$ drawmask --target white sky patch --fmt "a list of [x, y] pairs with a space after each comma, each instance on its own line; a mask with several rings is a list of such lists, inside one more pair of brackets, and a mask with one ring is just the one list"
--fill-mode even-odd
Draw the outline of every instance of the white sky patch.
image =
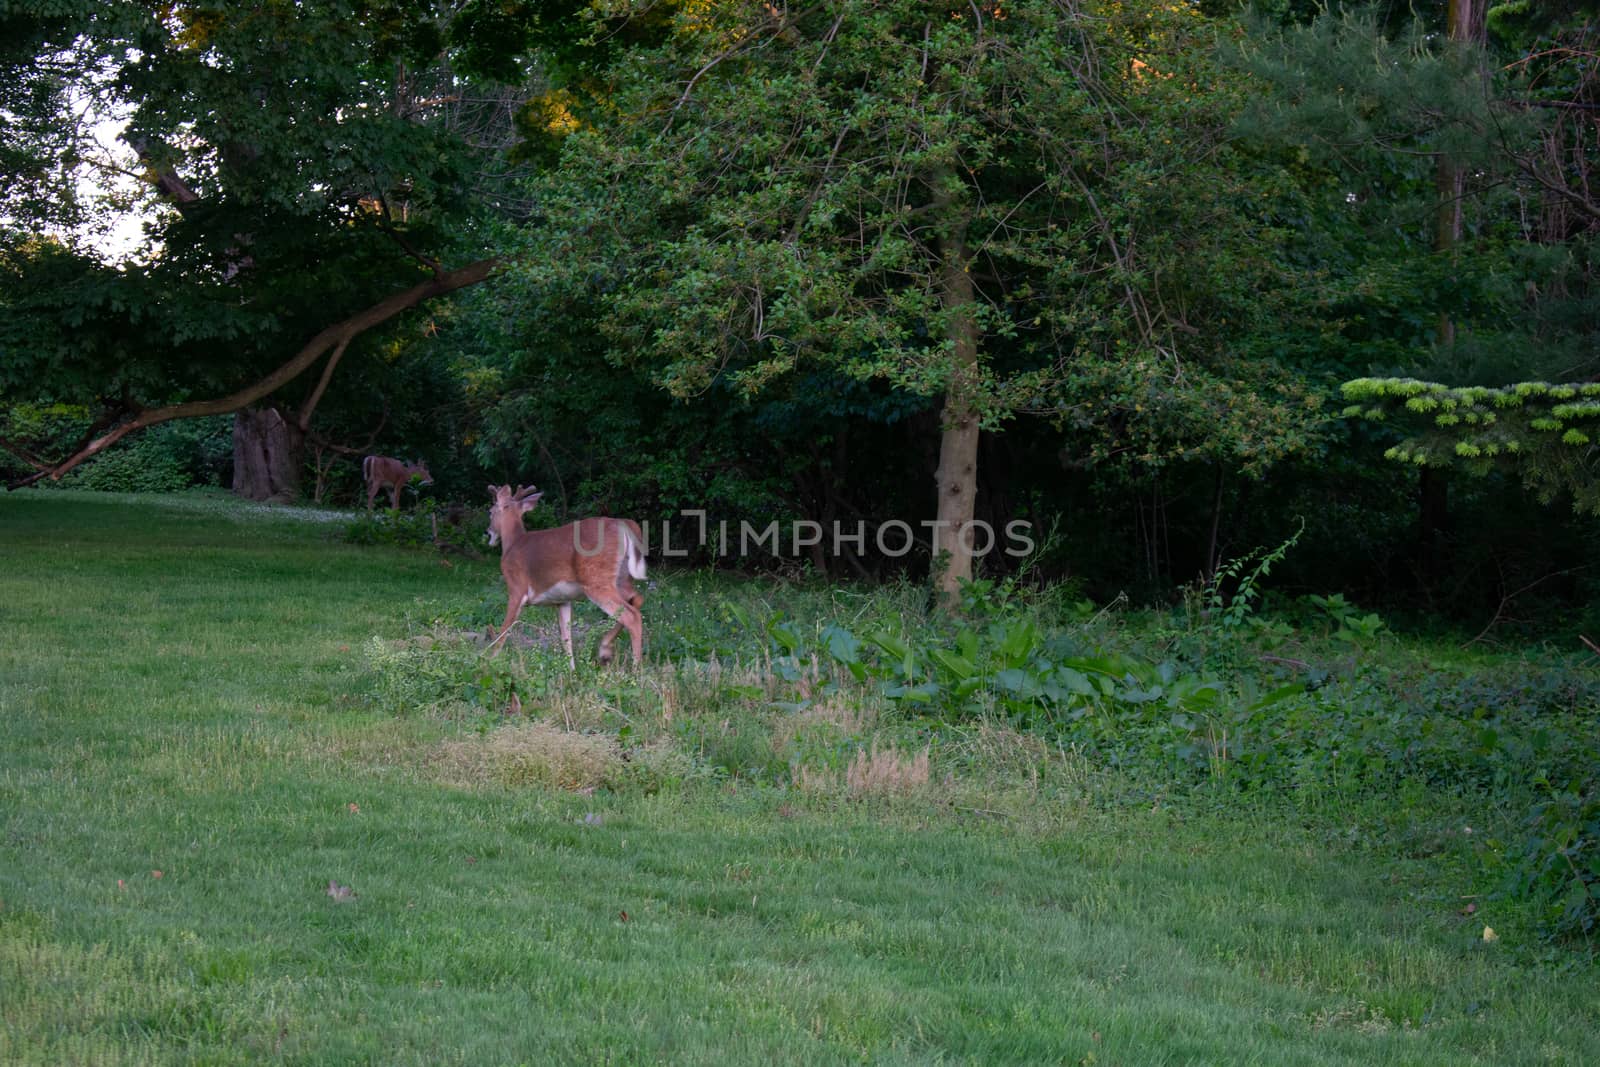
[[[162, 249], [144, 234], [144, 225], [159, 218], [163, 207], [134, 150], [120, 138], [132, 114], [132, 105], [115, 94], [115, 63], [108, 59], [97, 61], [78, 52], [82, 42], [75, 42], [53, 55], [41, 57], [47, 68], [66, 72], [64, 111], [54, 120], [61, 125], [55, 138], [42, 138], [41, 151], [68, 153], [40, 161], [51, 169], [48, 176], [36, 176], [33, 187], [54, 180], [60, 198], [70, 197], [78, 219], [74, 223], [14, 215], [0, 205], [0, 222], [15, 230], [54, 238], [75, 249], [91, 253], [110, 265], [155, 259]], [[116, 62], [138, 62], [140, 54], [131, 49]]]
[[107, 262], [120, 263], [131, 259], [147, 261], [156, 251], [143, 231], [144, 224], [156, 218], [150, 185], [137, 175], [141, 165], [134, 151], [119, 138], [127, 123], [126, 117], [102, 117], [91, 123], [89, 134], [94, 146], [95, 159], [80, 166], [75, 177], [78, 196], [105, 206], [101, 220], [86, 237], [88, 245]]

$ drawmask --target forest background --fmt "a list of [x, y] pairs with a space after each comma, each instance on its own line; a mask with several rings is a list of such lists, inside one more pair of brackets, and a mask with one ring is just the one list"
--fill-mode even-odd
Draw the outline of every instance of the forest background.
[[[4, 3], [0, 229], [0, 460], [9, 483], [146, 490], [219, 483], [247, 497], [355, 503], [364, 452], [427, 458], [434, 500], [480, 504], [485, 482], [538, 482], [554, 520], [595, 511], [673, 525], [675, 544], [695, 543], [700, 520], [860, 527], [865, 540], [809, 551], [797, 564], [836, 578], [1011, 576], [1072, 581], [1087, 598], [1157, 602], [1305, 529], [1274, 575], [1283, 591], [1340, 592], [1393, 618], [1527, 633], [1600, 627], [1590, 560], [1593, 458], [1579, 405], [1528, 411], [1520, 441], [1471, 444], [1405, 381], [1434, 383], [1450, 412], [1463, 390], [1571, 383], [1569, 402], [1596, 373], [1596, 14], [1591, 3], [1148, 3], [1024, 0], [1014, 3], [374, 2], [111, 4]], [[921, 522], [1031, 522], [1038, 552], [970, 561]], [[909, 557], [879, 552], [875, 531], [898, 519], [925, 538]], [[715, 565], [792, 570], [798, 561], [755, 555]]]

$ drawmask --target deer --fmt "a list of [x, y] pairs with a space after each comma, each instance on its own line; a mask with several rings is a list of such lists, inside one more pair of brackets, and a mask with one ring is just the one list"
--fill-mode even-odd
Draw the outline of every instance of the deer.
[[391, 491], [391, 507], [398, 511], [401, 491], [413, 476], [420, 475], [424, 486], [434, 483], [424, 462], [420, 460], [411, 463], [385, 456], [369, 455], [363, 459], [362, 469], [367, 489], [368, 511], [372, 510], [375, 498], [381, 489], [387, 486]]
[[543, 494], [534, 487], [488, 486], [493, 502], [489, 514], [488, 544], [502, 547], [501, 571], [508, 591], [508, 608], [496, 644], [504, 640], [526, 604], [549, 604], [557, 607], [561, 640], [573, 670], [576, 663], [571, 634], [572, 604], [586, 597], [617, 623], [600, 641], [598, 661], [605, 665], [613, 661], [613, 641], [625, 627], [629, 633], [634, 667], [642, 663], [643, 633], [641, 609], [644, 600], [632, 584], [646, 577], [644, 538], [638, 525], [630, 520], [605, 517], [585, 518], [554, 529], [530, 531], [525, 528], [521, 517], [536, 506]]

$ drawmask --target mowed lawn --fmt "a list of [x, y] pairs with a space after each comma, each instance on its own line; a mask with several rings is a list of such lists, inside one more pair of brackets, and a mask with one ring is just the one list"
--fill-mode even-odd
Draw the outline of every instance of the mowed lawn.
[[[1037, 809], [1001, 816], [931, 801], [816, 802], [772, 786], [702, 782], [662, 795], [459, 786], [436, 771], [441, 742], [476, 726], [374, 710], [363, 644], [416, 632], [445, 605], [479, 605], [498, 579], [494, 560], [446, 567], [431, 553], [342, 545], [337, 522], [205, 497], [146, 498], [56, 491], [0, 495], [0, 1064], [216, 1063], [421, 1064], [664, 1063], [1471, 1064], [1600, 1063], [1600, 972], [1578, 952], [1481, 938], [1494, 903], [1464, 919], [1427, 860], [1397, 847], [1341, 846], [1335, 829], [1249, 811], [1233, 817], [1082, 792], [1039, 793]], [[330, 897], [330, 879], [354, 896]]]

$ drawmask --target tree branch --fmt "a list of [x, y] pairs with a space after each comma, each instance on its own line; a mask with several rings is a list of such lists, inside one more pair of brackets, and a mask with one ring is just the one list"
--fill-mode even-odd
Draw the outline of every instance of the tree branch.
[[168, 169], [157, 169], [154, 164], [148, 141], [141, 137], [126, 141], [137, 156], [150, 170], [145, 176], [182, 214], [186, 212], [187, 206], [201, 199], [176, 173]]
[[4, 437], [0, 437], [0, 449], [9, 453], [31, 466], [38, 468], [48, 467], [48, 463], [42, 460], [23, 446]]
[[370, 453], [377, 438], [386, 423], [389, 412], [387, 402], [385, 402], [378, 422], [364, 443], [355, 446], [341, 445], [322, 435], [313, 431], [306, 431], [308, 439], [317, 447], [342, 455], [351, 456], [364, 456]]
[[428, 299], [473, 285], [489, 278], [501, 261], [492, 257], [437, 276], [394, 295], [357, 314], [319, 332], [294, 357], [261, 379], [225, 397], [209, 400], [187, 402], [138, 412], [134, 418], [77, 448], [69, 457], [29, 477], [10, 483], [9, 488], [18, 488], [47, 476], [54, 480], [137, 430], [177, 419], [226, 414], [239, 410], [271, 394], [306, 371], [332, 348], [336, 357], [353, 338]]
[[[123, 398], [97, 418], [86, 428], [76, 444], [70, 447], [69, 452], [75, 452], [84, 447], [99, 434], [129, 412], [137, 410], [125, 393]], [[7, 488], [18, 488], [33, 484], [50, 474], [51, 466], [49, 462], [6, 439], [0, 437], [0, 447], [35, 468], [36, 472], [11, 483]]]
[[1583, 195], [1573, 190], [1563, 182], [1558, 183], [1546, 178], [1535, 165], [1522, 156], [1513, 154], [1511, 156], [1516, 166], [1543, 188], [1573, 205], [1583, 214], [1594, 220], [1600, 220], [1600, 207]]
[[312, 415], [326, 389], [329, 382], [348, 345], [349, 338], [340, 343], [328, 359], [319, 380], [299, 413], [297, 421], [300, 432], [305, 433], [308, 429]]
[[378, 228], [396, 242], [406, 254], [425, 266], [436, 275], [443, 271], [439, 262], [417, 250], [401, 232], [392, 225], [390, 209], [386, 197], [379, 195], [377, 199], [379, 210]]
[[1550, 579], [1567, 575], [1586, 569], [1588, 565], [1581, 565], [1547, 574], [1512, 592], [1503, 595], [1493, 616], [1482, 630], [1472, 639], [1460, 646], [1463, 650], [1484, 639], [1489, 633], [1504, 617], [1506, 609], [1518, 597]]

